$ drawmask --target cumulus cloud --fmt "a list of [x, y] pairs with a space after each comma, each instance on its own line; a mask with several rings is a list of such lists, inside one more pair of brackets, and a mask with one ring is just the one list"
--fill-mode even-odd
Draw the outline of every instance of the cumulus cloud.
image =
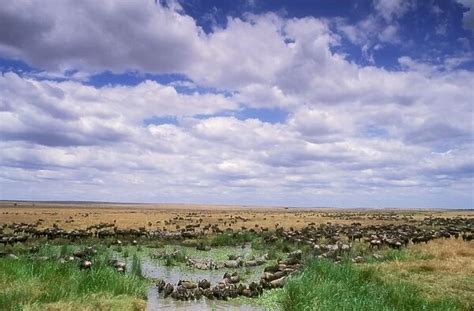
[[186, 74], [201, 84], [235, 88], [240, 85], [267, 79], [285, 62], [282, 53], [289, 53], [280, 33], [283, 21], [275, 15], [271, 14], [263, 16], [247, 16], [247, 21], [237, 18], [229, 18], [225, 29], [217, 28], [209, 35], [205, 34], [191, 17], [181, 13], [173, 6], [164, 6], [153, 1], [145, 1], [138, 3], [123, 1], [105, 1], [98, 3], [94, 1], [45, 1], [40, 7], [33, 1], [24, 0], [9, 3], [0, 8], [0, 19], [4, 24], [0, 33], [0, 53], [12, 57], [23, 59], [32, 65], [52, 71], [78, 70], [92, 73], [107, 70], [114, 72], [123, 72], [130, 70], [158, 73], [177, 72]]
[[43, 145], [60, 146], [95, 145], [112, 144], [116, 142], [127, 141], [134, 135], [138, 135], [145, 119], [154, 116], [183, 116], [201, 113], [214, 113], [221, 110], [237, 108], [236, 103], [223, 95], [217, 94], [202, 94], [197, 93], [188, 95], [180, 94], [172, 87], [163, 85], [150, 81], [146, 81], [134, 87], [122, 86], [112, 86], [98, 89], [75, 82], [64, 82], [40, 81], [30, 78], [22, 78], [14, 73], [7, 73], [0, 76], [0, 90], [2, 94], [0, 110], [2, 121], [0, 125], [2, 140], [27, 141]]
[[119, 72], [131, 69], [159, 72], [179, 71], [191, 65], [200, 48], [199, 38], [202, 34], [192, 18], [178, 13], [173, 7], [167, 8], [148, 0], [138, 3], [123, 1], [116, 2], [110, 1], [46, 1], [39, 5], [35, 1], [23, 0], [1, 5], [0, 18], [3, 24], [0, 33], [0, 51], [10, 56], [23, 59], [36, 66], [50, 70], [62, 70], [75, 69], [90, 71], [110, 70]]
[[[178, 6], [147, 3], [74, 1], [46, 2], [40, 7], [29, 1], [15, 1], [0, 7], [0, 20], [9, 27], [0, 27], [0, 54], [22, 59], [45, 70], [77, 70], [91, 73], [106, 70], [120, 72], [132, 69], [147, 73], [183, 73], [193, 81], [165, 84], [147, 80], [137, 85], [94, 87], [72, 79], [60, 82], [28, 74], [4, 73], [0, 77], [0, 195], [5, 198], [64, 199], [285, 204], [304, 205], [384, 205], [447, 206], [461, 197], [463, 207], [473, 202], [467, 191], [472, 185], [473, 150], [472, 103], [473, 72], [446, 66], [441, 69], [404, 56], [398, 59], [401, 67], [398, 71], [354, 64], [332, 49], [341, 44], [341, 37], [331, 30], [331, 21], [314, 18], [285, 18], [271, 13], [229, 18], [227, 24], [206, 33]], [[411, 8], [402, 1], [376, 1], [377, 14], [358, 25], [340, 24], [339, 29], [355, 43], [397, 40], [396, 20]], [[281, 108], [288, 116], [284, 121], [273, 124], [252, 117], [238, 117], [234, 112], [248, 108]], [[201, 86], [208, 86], [228, 92], [198, 92]], [[383, 21], [385, 30], [377, 33], [370, 29]], [[153, 118], [171, 117], [176, 122], [154, 122]], [[177, 92], [184, 85], [193, 91], [184, 93]]]

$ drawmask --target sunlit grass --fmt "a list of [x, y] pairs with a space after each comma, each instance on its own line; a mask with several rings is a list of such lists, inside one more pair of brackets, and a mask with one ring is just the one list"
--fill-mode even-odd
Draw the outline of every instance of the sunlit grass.
[[336, 264], [323, 260], [311, 261], [300, 275], [289, 280], [284, 289], [279, 294], [279, 298], [283, 310], [372, 310], [460, 310], [461, 308], [457, 301], [449, 299], [430, 300], [420, 295], [417, 287], [408, 282], [399, 280], [385, 281], [380, 277], [375, 269], [369, 268], [361, 268], [349, 263]]
[[39, 250], [39, 255], [48, 255], [52, 258], [45, 260], [39, 260], [35, 257], [22, 256], [18, 259], [0, 258], [0, 310], [12, 310], [26, 308], [37, 308], [42, 305], [54, 303], [62, 303], [66, 305], [72, 301], [77, 302], [91, 295], [95, 295], [112, 297], [119, 296], [132, 300], [137, 299], [141, 300], [145, 298], [148, 282], [140, 276], [140, 266], [139, 261], [132, 263], [132, 273], [124, 275], [116, 272], [114, 268], [110, 267], [107, 262], [108, 257], [106, 253], [101, 253], [92, 258], [93, 264], [91, 270], [80, 270], [77, 262], [68, 262], [62, 263], [54, 256], [70, 252], [66, 247], [55, 248], [51, 247], [44, 247]]
[[126, 295], [113, 296], [109, 294], [92, 294], [74, 299], [61, 300], [56, 302], [26, 305], [22, 309], [26, 311], [41, 311], [45, 310], [56, 311], [74, 311], [79, 310], [83, 311], [110, 310], [126, 311], [133, 310], [144, 310], [147, 302], [142, 299]]
[[374, 266], [386, 280], [404, 280], [413, 283], [420, 289], [420, 293], [426, 297], [432, 299], [440, 297], [446, 297], [460, 300], [465, 310], [472, 310], [474, 306], [474, 243], [451, 239], [447, 240], [441, 239], [429, 243], [412, 246], [405, 251], [407, 258], [404, 260], [395, 260]]

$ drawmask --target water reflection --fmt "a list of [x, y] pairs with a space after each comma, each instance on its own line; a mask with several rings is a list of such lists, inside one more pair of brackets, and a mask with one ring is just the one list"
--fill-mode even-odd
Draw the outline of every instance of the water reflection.
[[147, 309], [148, 311], [163, 310], [197, 311], [206, 310], [220, 310], [251, 311], [261, 310], [251, 305], [241, 303], [243, 302], [237, 299], [225, 301], [219, 300], [211, 300], [204, 298], [192, 301], [183, 301], [175, 300], [169, 297], [165, 298], [160, 294], [158, 293], [156, 287], [151, 287], [148, 293]]
[[[153, 279], [162, 279], [172, 284], [176, 284], [180, 280], [187, 280], [195, 282], [205, 279], [209, 280], [213, 285], [221, 281], [225, 272], [238, 272], [246, 284], [254, 281], [259, 281], [260, 276], [264, 268], [263, 266], [237, 269], [231, 269], [225, 268], [217, 270], [201, 270], [189, 268], [184, 269], [176, 266], [166, 266], [158, 260], [154, 260], [147, 256], [140, 257], [142, 273], [146, 278]], [[254, 306], [244, 303], [239, 299], [229, 299], [228, 301], [218, 300], [210, 300], [204, 297], [200, 300], [186, 301], [175, 300], [170, 297], [164, 298], [162, 294], [158, 293], [156, 286], [152, 285], [149, 290], [147, 296], [147, 310], [171, 310], [192, 311], [197, 310], [225, 310], [248, 311], [255, 311], [260, 309]], [[244, 245], [246, 246], [238, 250], [239, 255], [245, 258], [249, 256], [251, 251], [250, 245]], [[127, 260], [127, 271], [131, 270], [131, 260]], [[116, 257], [121, 258], [120, 254], [116, 254]]]

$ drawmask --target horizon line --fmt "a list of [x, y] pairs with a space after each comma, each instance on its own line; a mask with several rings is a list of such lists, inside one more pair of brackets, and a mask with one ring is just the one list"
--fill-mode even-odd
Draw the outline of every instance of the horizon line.
[[220, 203], [197, 203], [175, 202], [131, 202], [109, 201], [79, 200], [28, 200], [6, 199], [0, 199], [0, 203], [33, 203], [45, 204], [49, 203], [54, 204], [63, 204], [67, 205], [78, 204], [93, 204], [116, 205], [189, 205], [200, 206], [204, 205], [211, 206], [219, 206], [257, 208], [276, 208], [299, 209], [372, 209], [395, 210], [441, 210], [474, 211], [474, 208], [457, 208], [435, 207], [366, 207], [362, 206], [354, 207], [320, 206], [287, 206], [279, 205], [257, 204], [242, 204]]

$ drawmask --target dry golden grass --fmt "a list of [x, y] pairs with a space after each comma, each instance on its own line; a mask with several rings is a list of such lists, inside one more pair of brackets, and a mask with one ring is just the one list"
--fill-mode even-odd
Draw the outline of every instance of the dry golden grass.
[[474, 243], [451, 239], [440, 239], [424, 244], [411, 246], [408, 251], [410, 255], [408, 260], [387, 262], [379, 265], [378, 269], [383, 273], [384, 277], [391, 279], [402, 279], [415, 283], [421, 290], [423, 294], [432, 299], [443, 297], [457, 298], [464, 302], [465, 310], [472, 310], [474, 307]]
[[[384, 219], [370, 219], [370, 216], [382, 215], [388, 217], [406, 216], [418, 220], [428, 216], [439, 217], [453, 217], [457, 216], [474, 217], [474, 213], [470, 211], [420, 210], [356, 210], [321, 208], [313, 209], [302, 209], [274, 207], [237, 206], [176, 204], [87, 204], [34, 203], [28, 202], [1, 202], [0, 207], [0, 224], [16, 222], [34, 223], [39, 219], [43, 219], [42, 227], [49, 227], [56, 223], [62, 228], [69, 229], [83, 228], [100, 223], [115, 223], [118, 228], [131, 228], [146, 227], [152, 229], [161, 228], [175, 229], [177, 225], [181, 227], [202, 219], [202, 225], [211, 224], [218, 224], [221, 229], [228, 228], [239, 229], [243, 226], [249, 228], [261, 227], [273, 229], [277, 226], [287, 228], [300, 228], [311, 223], [319, 224], [328, 222], [349, 224], [355, 222], [359, 222], [363, 224], [372, 224], [394, 222], [399, 224], [402, 220]], [[152, 226], [147, 226], [150, 221]]]

